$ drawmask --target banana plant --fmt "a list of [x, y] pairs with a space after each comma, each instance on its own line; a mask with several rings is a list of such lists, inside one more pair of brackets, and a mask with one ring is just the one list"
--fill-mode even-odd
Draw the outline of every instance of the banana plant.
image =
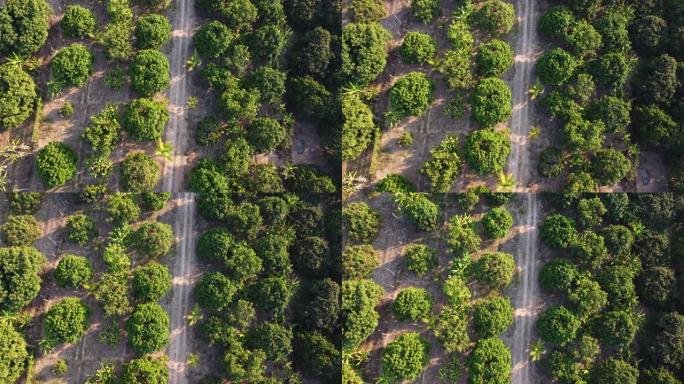
[[188, 322], [189, 325], [192, 326], [196, 325], [199, 321], [203, 319], [203, 315], [201, 310], [199, 306], [196, 304], [194, 308], [185, 317]]
[[157, 140], [155, 154], [157, 156], [162, 157], [167, 160], [171, 160], [173, 156], [174, 151], [174, 147], [168, 142], [164, 142], [161, 138]]
[[530, 359], [533, 361], [538, 361], [542, 358], [546, 351], [545, 350], [544, 344], [542, 340], [539, 340], [533, 344], [530, 349]]
[[544, 92], [544, 87], [540, 80], [537, 78], [534, 85], [528, 90], [528, 94], [529, 94], [531, 100], [535, 100], [537, 97], [541, 96]]
[[504, 192], [511, 191], [515, 185], [515, 181], [513, 175], [509, 173], [509, 174], [504, 173], [506, 172], [500, 171], [498, 175], [498, 178], [499, 190]]

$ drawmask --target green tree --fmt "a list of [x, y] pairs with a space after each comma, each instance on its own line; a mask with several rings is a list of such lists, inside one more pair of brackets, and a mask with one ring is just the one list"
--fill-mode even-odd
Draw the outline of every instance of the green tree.
[[258, 349], [265, 351], [268, 359], [276, 362], [286, 360], [292, 352], [292, 342], [293, 334], [291, 329], [277, 323], [269, 322], [263, 322], [252, 328], [246, 336], [245, 344], [248, 348], [253, 350]]
[[90, 37], [94, 36], [98, 21], [94, 14], [90, 9], [77, 5], [69, 5], [66, 9], [63, 17], [60, 23], [65, 36], [77, 38]]
[[224, 275], [218, 272], [212, 272], [204, 275], [195, 286], [194, 291], [195, 298], [200, 306], [205, 309], [218, 312], [226, 308], [231, 303], [232, 299], [239, 287], [230, 280]]
[[374, 120], [374, 116], [372, 110], [362, 99], [359, 93], [349, 91], [342, 94], [342, 113], [344, 118], [344, 122], [342, 128], [342, 158], [346, 160], [353, 160], [359, 157], [370, 144], [377, 130]]
[[127, 383], [136, 384], [163, 384], [168, 382], [169, 378], [168, 369], [164, 360], [152, 358], [151, 356], [145, 356], [140, 358], [134, 359], [124, 364], [121, 371], [120, 380]]
[[373, 248], [371, 245], [364, 244], [346, 247], [343, 252], [342, 256], [343, 278], [346, 279], [357, 279], [366, 278], [379, 264], [377, 252]]
[[476, 302], [473, 307], [473, 325], [477, 335], [482, 338], [497, 337], [507, 330], [513, 323], [513, 308], [508, 298], [496, 295]]
[[131, 81], [131, 86], [134, 91], [143, 96], [148, 97], [162, 91], [168, 87], [170, 83], [169, 64], [168, 60], [164, 54], [157, 50], [142, 50], [137, 54], [129, 68], [129, 74]]
[[461, 171], [461, 159], [459, 155], [460, 149], [458, 142], [458, 137], [449, 135], [435, 147], [430, 150], [431, 159], [425, 162], [422, 166], [420, 172], [430, 179], [432, 191], [442, 193], [448, 192]]
[[365, 202], [359, 202], [357, 203], [350, 203], [345, 205], [342, 210], [343, 222], [343, 229], [348, 241], [355, 244], [372, 243], [378, 235], [382, 223], [379, 213]]
[[496, 207], [484, 214], [481, 222], [484, 230], [488, 237], [494, 239], [505, 237], [512, 226], [513, 222], [513, 218], [509, 211], [501, 207]]
[[108, 103], [100, 112], [90, 117], [90, 124], [84, 130], [81, 136], [82, 139], [89, 142], [94, 152], [104, 154], [109, 154], [113, 148], [115, 144], [119, 142], [121, 125], [119, 118], [118, 106]]
[[56, 343], [65, 342], [70, 343], [74, 343], [81, 338], [90, 324], [90, 309], [81, 299], [73, 297], [68, 297], [51, 307], [47, 312], [44, 319], [44, 331], [47, 339]]
[[470, 96], [470, 101], [472, 108], [473, 118], [480, 124], [485, 127], [493, 126], [508, 119], [512, 112], [512, 94], [510, 89], [503, 80], [491, 77], [480, 80]]
[[582, 227], [588, 229], [600, 226], [607, 211], [602, 201], [597, 197], [593, 198], [588, 198], [580, 199], [577, 203], [577, 208], [579, 223]]
[[278, 276], [271, 276], [257, 281], [250, 287], [252, 300], [258, 307], [264, 311], [279, 313], [283, 311], [288, 305], [294, 293], [294, 283], [286, 277]]
[[161, 139], [165, 127], [169, 119], [169, 114], [166, 103], [162, 101], [157, 101], [147, 98], [139, 98], [134, 100], [126, 106], [125, 110], [123, 123], [126, 130], [135, 140], [142, 141], [153, 141]]
[[581, 57], [594, 54], [602, 45], [602, 36], [588, 21], [580, 20], [572, 26], [569, 34], [567, 35], [566, 40], [572, 52]]
[[624, 348], [630, 345], [634, 338], [638, 328], [638, 324], [634, 320], [632, 314], [626, 311], [613, 311], [603, 313], [599, 318], [595, 328], [599, 339], [606, 344], [619, 347]]
[[574, 220], [560, 214], [552, 214], [545, 218], [540, 230], [541, 237], [545, 244], [552, 248], [561, 249], [567, 248], [574, 243], [575, 238], [577, 235]]
[[193, 37], [193, 41], [199, 55], [205, 58], [214, 59], [223, 56], [231, 46], [235, 37], [234, 35], [227, 26], [219, 21], [214, 20], [202, 25]]
[[413, 116], [419, 117], [425, 114], [433, 100], [434, 96], [434, 84], [426, 75], [421, 72], [411, 72], [395, 82], [390, 91], [390, 99], [391, 109], [402, 117]]
[[578, 64], [574, 57], [569, 53], [560, 48], [554, 48], [544, 53], [539, 59], [536, 64], [537, 73], [541, 81], [546, 84], [553, 85], [561, 85], [571, 78]]
[[468, 318], [466, 313], [460, 308], [445, 306], [440, 313], [437, 319], [437, 323], [434, 327], [434, 332], [435, 336], [443, 346], [448, 353], [456, 352], [461, 353], [468, 349], [470, 342], [470, 338], [468, 334]]
[[4, 323], [0, 323], [0, 332], [3, 336], [0, 339], [0, 379], [9, 383], [16, 382], [25, 371], [29, 356], [26, 342], [23, 336], [10, 325]]
[[26, 247], [10, 247], [8, 248], [0, 248], [0, 263], [3, 267], [0, 271], [0, 290], [4, 292], [11, 292], [11, 295], [4, 295], [0, 296], [0, 310], [10, 313], [15, 313], [31, 302], [37, 295], [40, 290], [41, 278], [38, 274], [42, 269], [42, 266], [46, 260], [44, 255], [34, 248]]
[[443, 290], [444, 295], [446, 296], [450, 304], [456, 308], [463, 308], [467, 307], [472, 297], [472, 293], [464, 280], [457, 276], [450, 276], [444, 281]]
[[141, 214], [140, 209], [130, 194], [122, 193], [116, 193], [108, 196], [106, 199], [106, 205], [107, 221], [111, 223], [115, 226], [123, 226], [137, 220]]
[[479, 129], [469, 134], [466, 138], [464, 149], [465, 154], [465, 158], [469, 166], [482, 175], [489, 174], [496, 174], [504, 170], [509, 153], [510, 155], [511, 145], [509, 135], [504, 131], [496, 131], [493, 129]]
[[444, 80], [451, 89], [456, 90], [465, 90], [470, 88], [473, 83], [473, 74], [470, 49], [451, 49], [445, 52], [443, 59], [438, 63], [436, 68], [442, 75]]
[[515, 269], [515, 262], [513, 256], [507, 253], [501, 252], [494, 252], [492, 253], [484, 253], [477, 261], [474, 267], [474, 272], [475, 276], [481, 283], [490, 287], [491, 288], [501, 288], [507, 286], [512, 280]]
[[167, 254], [174, 242], [174, 237], [172, 227], [166, 223], [158, 222], [145, 222], [131, 235], [131, 245], [142, 255], [149, 258], [160, 258]]
[[159, 305], [155, 303], [145, 303], [137, 306], [127, 321], [125, 326], [128, 334], [128, 341], [132, 348], [138, 353], [142, 354], [151, 353], [160, 350], [166, 346], [169, 340], [170, 326], [168, 313]]
[[85, 45], [79, 43], [75, 43], [64, 48], [60, 49], [51, 62], [52, 79], [56, 82], [65, 87], [80, 87], [86, 84], [90, 76], [95, 58]]
[[346, 81], [352, 83], [356, 83], [361, 86], [365, 86], [374, 80], [383, 71], [386, 64], [388, 55], [387, 50], [387, 43], [390, 39], [390, 35], [388, 31], [378, 23], [349, 23], [344, 26], [342, 34], [342, 46], [341, 57], [342, 63], [341, 74]]
[[469, 380], [469, 384], [506, 384], [511, 382], [511, 373], [512, 359], [510, 351], [500, 339], [496, 338], [485, 338], [479, 340], [467, 361], [470, 372]]
[[628, 176], [633, 168], [632, 163], [622, 152], [610, 148], [599, 150], [595, 153], [591, 163], [592, 173], [599, 185], [612, 185], [622, 180]]
[[438, 0], [411, 0], [411, 7], [413, 16], [425, 24], [427, 24], [434, 20], [440, 13], [440, 8]]
[[308, 31], [303, 34], [295, 52], [291, 54], [290, 59], [292, 60], [290, 66], [298, 75], [311, 76], [318, 79], [324, 79], [329, 71], [331, 60], [335, 57], [332, 50], [333, 38], [330, 32], [324, 28], [320, 27], [316, 27], [315, 29]]
[[9, 215], [4, 225], [0, 226], [0, 232], [2, 232], [4, 242], [10, 246], [29, 246], [43, 234], [36, 219], [30, 215]]
[[654, 365], [662, 365], [671, 366], [676, 368], [681, 366], [684, 361], [684, 354], [681, 346], [684, 341], [684, 316], [674, 312], [663, 314], [656, 319], [653, 336], [644, 339], [644, 346], [643, 355]]
[[151, 14], [142, 17], [137, 20], [135, 30], [136, 47], [139, 49], [160, 49], [171, 39], [172, 33], [172, 27], [167, 17], [157, 14]]
[[46, 146], [39, 150], [36, 156], [36, 166], [39, 177], [45, 186], [51, 189], [61, 186], [74, 177], [76, 173], [77, 154], [72, 148], [65, 144], [60, 142], [49, 142]]
[[466, 256], [470, 253], [474, 252], [480, 248], [481, 240], [475, 230], [475, 222], [472, 217], [465, 215], [461, 216], [457, 215], [450, 218], [447, 225], [446, 241], [449, 247], [449, 251], [459, 257]]
[[160, 169], [155, 160], [150, 157], [144, 152], [137, 152], [128, 155], [120, 164], [120, 180], [122, 189], [126, 191], [138, 193], [149, 191], [155, 187], [160, 177]]
[[167, 266], [154, 262], [139, 267], [137, 267], [133, 273], [132, 286], [133, 293], [136, 299], [141, 302], [155, 302], [163, 297], [170, 291], [172, 284], [172, 277]]
[[590, 381], [591, 383], [622, 384], [636, 384], [639, 376], [639, 371], [627, 362], [613, 358], [608, 358], [595, 365], [591, 372]]
[[406, 34], [400, 48], [400, 54], [404, 63], [409, 64], [429, 64], [434, 57], [437, 51], [437, 45], [435, 40], [430, 35], [420, 32], [411, 31]]
[[379, 304], [384, 292], [382, 287], [370, 279], [364, 279], [360, 280], [343, 280], [342, 285], [342, 347], [344, 351], [353, 351], [367, 338], [371, 335], [377, 326], [380, 316], [375, 310], [375, 306]]
[[93, 276], [93, 270], [88, 259], [82, 256], [68, 255], [61, 258], [54, 272], [55, 278], [60, 286], [77, 288], [86, 284], [89, 283]]
[[66, 222], [67, 236], [70, 240], [82, 245], [86, 244], [91, 238], [97, 235], [97, 232], [94, 221], [86, 214], [79, 213], [69, 217]]
[[634, 47], [639, 53], [647, 55], [655, 55], [661, 52], [662, 45], [665, 41], [667, 24], [665, 20], [655, 15], [644, 15], [646, 16], [636, 18], [630, 27], [630, 33]]
[[281, 145], [285, 141], [287, 134], [287, 129], [277, 120], [267, 117], [257, 117], [251, 121], [251, 125], [248, 129], [247, 137], [249, 142], [256, 152], [260, 153], [273, 151]]
[[540, 283], [545, 290], [550, 293], [561, 292], [567, 292], [573, 285], [579, 275], [579, 272], [576, 266], [570, 262], [566, 260], [558, 258], [554, 258], [542, 266], [539, 276]]
[[572, 27], [576, 22], [573, 14], [570, 10], [563, 6], [555, 6], [542, 15], [539, 20], [539, 29], [543, 34], [556, 39], [564, 39], [569, 33]]
[[440, 215], [439, 208], [435, 203], [430, 200], [426, 194], [413, 192], [411, 193], [403, 193], [396, 195], [396, 200], [399, 206], [399, 210], [409, 218], [416, 228], [422, 231], [433, 231], [437, 226]]
[[9, 56], [13, 54], [23, 57], [27, 57], [37, 52], [47, 41], [49, 24], [48, 19], [52, 11], [47, 1], [43, 0], [7, 0], [0, 9], [0, 50], [0, 54], [4, 56]]
[[404, 254], [405, 261], [404, 262], [406, 269], [420, 276], [423, 276], [438, 265], [437, 251], [423, 244], [413, 244], [406, 247]]
[[384, 378], [391, 382], [399, 382], [409, 380], [416, 380], [428, 363], [429, 351], [430, 347], [428, 342], [417, 333], [413, 332], [408, 332], [400, 335], [386, 346], [382, 356], [381, 364]]
[[472, 15], [473, 20], [477, 26], [492, 34], [501, 35], [508, 33], [512, 28], [515, 22], [515, 11], [513, 5], [501, 0], [489, 0], [479, 10]]
[[589, 62], [586, 65], [589, 72], [598, 83], [610, 89], [619, 90], [625, 83], [632, 69], [633, 62], [622, 53], [610, 52], [600, 56], [596, 59]]
[[624, 132], [626, 128], [630, 123], [631, 103], [620, 98], [608, 95], [604, 95], [589, 102], [585, 110], [585, 114], [588, 119], [594, 121], [599, 120], [603, 122], [606, 127], [607, 131], [613, 133]]
[[514, 60], [512, 47], [505, 42], [500, 40], [494, 39], [479, 46], [476, 55], [476, 61], [479, 74], [486, 77], [499, 77], [509, 69], [513, 64]]
[[559, 346], [563, 346], [574, 340], [581, 325], [580, 320], [571, 312], [566, 308], [562, 306], [552, 306], [541, 314], [537, 321], [537, 329], [540, 336], [545, 342], [551, 343]]

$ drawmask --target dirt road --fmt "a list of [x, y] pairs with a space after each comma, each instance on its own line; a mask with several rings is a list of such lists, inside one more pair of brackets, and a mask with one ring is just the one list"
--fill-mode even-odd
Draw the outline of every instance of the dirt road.
[[168, 349], [170, 375], [169, 384], [185, 384], [189, 383], [187, 372], [188, 367], [187, 363], [190, 353], [189, 329], [186, 316], [191, 309], [192, 290], [196, 274], [195, 267], [196, 263], [195, 246], [195, 199], [193, 193], [181, 193], [175, 201], [176, 207], [175, 231], [179, 240], [173, 267], [173, 283], [171, 304], [168, 309], [171, 320], [171, 337]]
[[509, 161], [508, 171], [512, 174], [518, 192], [528, 191], [528, 187], [531, 180], [531, 168], [529, 134], [532, 127], [530, 116], [533, 112], [528, 91], [533, 85], [534, 58], [538, 47], [538, 40], [536, 22], [535, 0], [516, 0], [516, 11], [520, 20], [519, 27], [518, 40], [515, 49], [516, 54], [515, 61], [515, 71], [513, 81], [511, 85], [513, 96], [513, 111], [511, 119], [511, 129], [512, 151]]
[[[175, 16], [174, 22], [173, 45], [171, 56], [171, 74], [172, 80], [169, 92], [169, 100], [170, 120], [166, 130], [166, 140], [175, 148], [171, 159], [165, 161], [162, 190], [177, 193], [183, 191], [187, 164], [186, 153], [188, 148], [190, 135], [188, 124], [188, 102], [189, 76], [186, 64], [191, 54], [190, 49], [195, 18], [194, 0], [177, 0], [172, 11]], [[176, 218], [174, 231], [179, 240], [173, 267], [174, 279], [171, 304], [168, 309], [171, 320], [171, 338], [168, 349], [170, 375], [169, 384], [189, 384], [187, 361], [190, 355], [190, 331], [185, 317], [191, 309], [191, 295], [194, 279], [195, 264], [195, 196], [191, 193], [181, 193], [176, 200]]]
[[513, 300], [515, 307], [515, 325], [512, 343], [513, 368], [512, 373], [512, 384], [535, 384], [537, 380], [530, 358], [529, 348], [536, 340], [534, 332], [539, 303], [537, 274], [538, 266], [538, 234], [537, 225], [539, 208], [538, 195], [530, 190], [533, 163], [530, 160], [530, 147], [529, 138], [532, 125], [530, 116], [533, 116], [532, 105], [528, 92], [534, 82], [534, 59], [539, 46], [538, 41], [536, 22], [537, 17], [535, 0], [516, 0], [516, 11], [520, 20], [518, 39], [516, 46], [515, 71], [512, 88], [514, 106], [511, 121], [512, 154], [509, 158], [509, 170], [515, 181], [515, 191], [525, 193], [523, 206], [520, 239], [517, 246], [517, 264], [520, 275], [520, 286]]
[[175, 16], [174, 22], [173, 45], [170, 59], [171, 65], [171, 83], [169, 91], [169, 105], [170, 119], [166, 129], [165, 138], [175, 149], [171, 159], [165, 160], [164, 169], [163, 191], [182, 192], [184, 184], [184, 176], [187, 164], [186, 155], [191, 135], [188, 126], [188, 88], [189, 74], [186, 64], [191, 55], [190, 48], [195, 17], [195, 11], [194, 0], [177, 0], [175, 7], [172, 11]]

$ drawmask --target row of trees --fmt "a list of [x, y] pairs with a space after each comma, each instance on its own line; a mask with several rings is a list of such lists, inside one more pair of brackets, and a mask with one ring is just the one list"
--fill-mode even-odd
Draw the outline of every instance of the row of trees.
[[[540, 270], [540, 284], [547, 293], [560, 294], [564, 301], [549, 307], [538, 317], [537, 328], [542, 341], [551, 349], [544, 357], [544, 365], [552, 379], [565, 383], [587, 380], [593, 382], [642, 381], [679, 382], [675, 374], [681, 362], [676, 356], [681, 352], [671, 343], [663, 343], [665, 336], [671, 342], [683, 338], [681, 332], [676, 330], [683, 317], [676, 312], [678, 304], [672, 302], [679, 266], [673, 258], [678, 251], [672, 247], [678, 237], [675, 215], [681, 208], [681, 202], [670, 194], [650, 195], [631, 195], [618, 193], [599, 196], [586, 194], [568, 206], [566, 196], [554, 195], [551, 202], [560, 211], [546, 216], [540, 229], [542, 241], [553, 250], [554, 256]], [[645, 314], [640, 310], [647, 307]]]

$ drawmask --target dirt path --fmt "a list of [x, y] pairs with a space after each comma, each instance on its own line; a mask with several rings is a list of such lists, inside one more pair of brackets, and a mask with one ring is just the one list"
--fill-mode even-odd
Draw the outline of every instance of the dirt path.
[[169, 310], [171, 321], [171, 338], [168, 349], [170, 375], [169, 384], [186, 384], [190, 382], [187, 375], [190, 343], [188, 339], [190, 330], [185, 317], [190, 310], [191, 295], [195, 277], [196, 256], [195, 251], [195, 201], [193, 193], [181, 193], [175, 201], [176, 207], [175, 231], [178, 238], [177, 251], [173, 267], [173, 283], [171, 304]]
[[188, 162], [186, 156], [189, 144], [190, 133], [188, 126], [188, 85], [189, 75], [186, 64], [191, 54], [190, 50], [195, 14], [194, 0], [177, 0], [173, 12], [175, 16], [174, 21], [173, 44], [171, 55], [171, 83], [169, 93], [169, 102], [170, 120], [166, 130], [166, 140], [174, 147], [174, 152], [170, 160], [165, 160], [164, 169], [163, 191], [178, 192], [183, 191], [185, 169]]
[[533, 384], [539, 382], [530, 360], [530, 346], [536, 342], [536, 334], [535, 329], [536, 319], [541, 303], [538, 292], [538, 278], [537, 273], [539, 265], [538, 252], [538, 221], [539, 203], [538, 194], [525, 192], [522, 214], [526, 215], [522, 219], [519, 240], [517, 244], [516, 261], [519, 272], [519, 280], [520, 286], [513, 298], [513, 303], [515, 307], [515, 319], [512, 343], [512, 359], [513, 363], [512, 378], [512, 384]]
[[538, 45], [536, 22], [535, 0], [517, 0], [516, 5], [517, 14], [520, 20], [516, 47], [515, 70], [513, 81], [511, 85], [513, 96], [513, 111], [511, 119], [511, 130], [512, 152], [509, 158], [509, 170], [516, 184], [516, 190], [522, 192], [526, 191], [531, 181], [531, 168], [529, 134], [532, 127], [530, 116], [533, 112], [528, 91], [533, 85], [534, 56]]

